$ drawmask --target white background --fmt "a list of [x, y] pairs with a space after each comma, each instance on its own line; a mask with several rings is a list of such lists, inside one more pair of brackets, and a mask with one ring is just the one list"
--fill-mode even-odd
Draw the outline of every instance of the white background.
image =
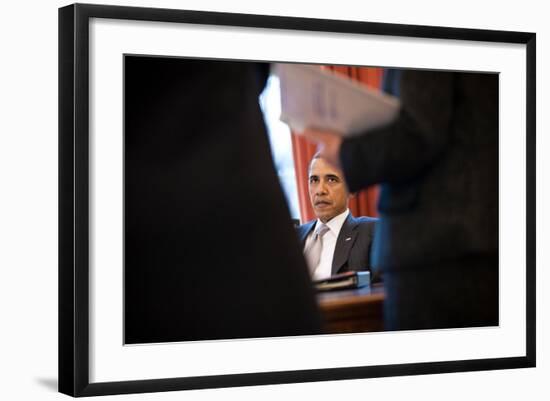
[[[66, 4], [58, 1], [27, 1], [2, 7], [1, 28], [0, 97], [1, 101], [0, 126], [0, 244], [0, 395], [1, 399], [49, 400], [66, 398], [56, 392], [57, 378], [57, 8]], [[117, 4], [310, 17], [526, 31], [537, 32], [537, 82], [538, 180], [537, 213], [539, 241], [537, 279], [538, 304], [537, 323], [538, 368], [530, 369], [284, 385], [140, 395], [118, 396], [117, 399], [188, 399], [192, 400], [233, 399], [246, 400], [308, 397], [323, 400], [346, 396], [357, 396], [390, 400], [403, 397], [413, 400], [455, 400], [488, 398], [545, 400], [550, 396], [548, 350], [545, 343], [548, 297], [542, 290], [550, 282], [544, 267], [549, 257], [544, 245], [549, 221], [541, 206], [548, 202], [549, 189], [544, 177], [549, 167], [543, 157], [548, 145], [542, 133], [548, 130], [548, 120], [543, 111], [547, 105], [548, 81], [545, 77], [550, 33], [544, 8], [533, 1], [524, 1], [514, 6], [503, 5], [499, 2], [464, 1], [444, 4], [434, 1], [397, 1], [369, 7], [345, 0], [326, 5], [315, 2], [278, 1], [268, 4], [232, 0], [230, 10], [220, 1], [109, 1]]]

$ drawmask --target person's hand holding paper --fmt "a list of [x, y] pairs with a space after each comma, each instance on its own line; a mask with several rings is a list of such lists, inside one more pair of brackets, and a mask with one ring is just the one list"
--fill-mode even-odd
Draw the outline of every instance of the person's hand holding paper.
[[397, 116], [400, 106], [399, 100], [392, 96], [370, 89], [364, 85], [347, 79], [329, 71], [323, 70], [317, 66], [293, 64], [276, 64], [274, 71], [279, 78], [281, 91], [281, 120], [288, 124], [297, 133], [311, 129], [331, 131], [345, 137], [359, 135], [378, 127], [388, 124]]
[[319, 152], [321, 157], [334, 166], [341, 169], [339, 155], [340, 147], [343, 140], [343, 136], [342, 133], [334, 131], [320, 130], [313, 128], [307, 128], [300, 132], [295, 133], [303, 136], [311, 142], [317, 143]]

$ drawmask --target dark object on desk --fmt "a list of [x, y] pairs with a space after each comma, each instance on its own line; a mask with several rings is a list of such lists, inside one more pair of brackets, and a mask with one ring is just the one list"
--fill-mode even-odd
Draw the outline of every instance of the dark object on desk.
[[325, 279], [315, 281], [314, 284], [317, 291], [324, 291], [348, 289], [359, 288], [370, 285], [370, 271], [364, 271], [350, 272], [352, 271], [334, 275]]
[[320, 319], [310, 278], [292, 226], [288, 224], [289, 212], [275, 172], [258, 98], [267, 77], [266, 65], [255, 63], [155, 57], [125, 56], [124, 199], [125, 248], [124, 263], [124, 340], [126, 344], [177, 341], [289, 336], [320, 332]]

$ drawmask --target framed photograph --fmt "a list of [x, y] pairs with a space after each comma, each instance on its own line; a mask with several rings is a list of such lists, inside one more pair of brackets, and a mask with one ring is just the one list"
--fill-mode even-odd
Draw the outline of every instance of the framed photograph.
[[[75, 4], [59, 9], [59, 391], [72, 396], [86, 396], [517, 368], [535, 367], [535, 33], [331, 20], [164, 9]], [[484, 132], [473, 138], [468, 128], [460, 128], [465, 149], [475, 149], [477, 138], [491, 149], [495, 163], [472, 151], [472, 157], [487, 163], [474, 177], [490, 177], [481, 190], [492, 194], [496, 204], [478, 221], [496, 221], [480, 234], [478, 243], [490, 243], [493, 235], [499, 272], [481, 285], [494, 303], [489, 307], [485, 299], [472, 306], [461, 291], [453, 299], [466, 312], [488, 309], [494, 318], [490, 324], [447, 322], [445, 314], [427, 325], [392, 327], [387, 317], [399, 308], [389, 277], [354, 273], [351, 260], [327, 267], [332, 279], [323, 281], [332, 291], [317, 292], [310, 275], [310, 258], [303, 255], [298, 231], [310, 218], [322, 222], [333, 201], [310, 202], [312, 184], [322, 176], [313, 174], [313, 150], [299, 150], [299, 136], [273, 131], [269, 116], [278, 116], [284, 85], [278, 82], [274, 66], [301, 66], [345, 78], [347, 86], [365, 85], [405, 106], [412, 96], [390, 85], [397, 76], [434, 74], [438, 82], [469, 82], [479, 90], [488, 79], [492, 84], [490, 93], [463, 91], [453, 96], [471, 97]], [[402, 187], [395, 201], [388, 203], [384, 189], [365, 193], [366, 210], [349, 206], [350, 214], [371, 215], [378, 225], [417, 195]], [[332, 90], [325, 93], [318, 82], [312, 85], [315, 112], [337, 118], [354, 106]], [[416, 88], [417, 102], [435, 102], [428, 85]], [[477, 239], [453, 237], [453, 249]], [[407, 287], [411, 299], [429, 299]], [[471, 114], [457, 112], [455, 118], [469, 121]], [[292, 168], [291, 179], [285, 174], [284, 159]], [[425, 255], [438, 255], [438, 242]], [[292, 99], [283, 99], [284, 108], [291, 110]], [[487, 199], [481, 196], [470, 199], [473, 205]], [[354, 244], [356, 233], [341, 239]], [[436, 276], [430, 282], [433, 289], [441, 285]], [[362, 287], [334, 291], [335, 286]], [[435, 223], [422, 229], [437, 232]], [[274, 145], [283, 136], [289, 144]], [[276, 146], [287, 146], [278, 157]]]

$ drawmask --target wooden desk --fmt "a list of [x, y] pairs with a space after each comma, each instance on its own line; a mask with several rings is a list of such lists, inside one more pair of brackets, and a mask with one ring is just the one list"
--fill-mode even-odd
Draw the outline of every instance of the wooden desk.
[[383, 330], [383, 308], [384, 294], [382, 285], [377, 284], [370, 287], [350, 290], [345, 290], [325, 292], [318, 293], [317, 297], [321, 311], [324, 325], [324, 332], [328, 334], [345, 333], [370, 332]]

